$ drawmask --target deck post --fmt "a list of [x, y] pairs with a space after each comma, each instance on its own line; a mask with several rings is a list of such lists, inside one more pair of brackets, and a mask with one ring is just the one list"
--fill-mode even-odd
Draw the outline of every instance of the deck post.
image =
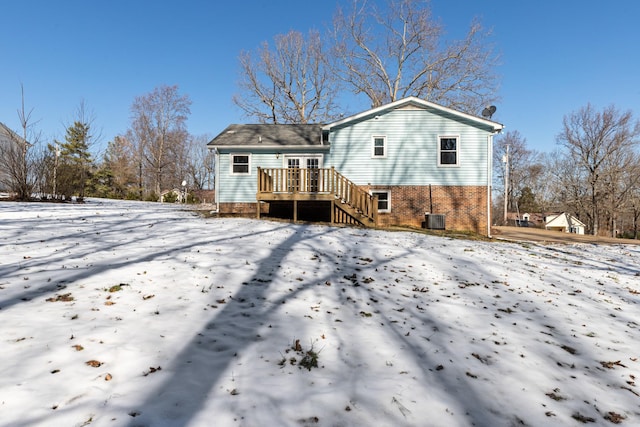
[[331, 224], [335, 224], [335, 198], [333, 198], [330, 203], [331, 203], [331, 210], [330, 214], [331, 220]]
[[329, 188], [329, 192], [336, 194], [336, 184], [335, 179], [336, 181], [335, 174], [335, 167], [333, 166], [331, 166], [331, 170]]
[[294, 199], [293, 204], [293, 221], [296, 222], [297, 222], [298, 212], [298, 203], [297, 199]]
[[[262, 187], [261, 173], [261, 169], [259, 166], [257, 169], [257, 191], [259, 195], [263, 190]], [[261, 211], [260, 202], [258, 195], [256, 197], [256, 219], [260, 219], [261, 215]]]
[[377, 228], [378, 224], [378, 196], [374, 196], [373, 198], [372, 207], [372, 211], [373, 215], [372, 216], [374, 223], [374, 224]]

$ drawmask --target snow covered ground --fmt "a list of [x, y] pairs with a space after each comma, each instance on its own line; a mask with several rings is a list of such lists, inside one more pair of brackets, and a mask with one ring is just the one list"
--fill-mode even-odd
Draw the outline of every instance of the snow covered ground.
[[458, 240], [406, 232], [392, 232], [228, 218], [204, 219], [175, 205], [90, 199], [82, 205], [0, 203], [0, 426], [511, 426], [640, 425], [640, 246], [552, 245]]

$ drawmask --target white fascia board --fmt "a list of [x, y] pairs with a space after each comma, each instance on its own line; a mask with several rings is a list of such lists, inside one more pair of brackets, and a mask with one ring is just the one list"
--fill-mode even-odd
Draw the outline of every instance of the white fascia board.
[[292, 151], [303, 149], [330, 150], [330, 145], [326, 144], [324, 145], [213, 145], [207, 146], [211, 149], [220, 150], [253, 150], [257, 151], [262, 150], [294, 150]]

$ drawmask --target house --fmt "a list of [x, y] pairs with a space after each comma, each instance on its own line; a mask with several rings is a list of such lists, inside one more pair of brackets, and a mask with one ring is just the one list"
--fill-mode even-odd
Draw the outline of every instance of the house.
[[516, 212], [507, 212], [507, 225], [512, 225], [520, 227], [542, 227], [544, 224], [544, 214], [535, 212], [526, 212], [522, 213]]
[[545, 229], [559, 231], [569, 233], [584, 234], [585, 232], [586, 225], [577, 218], [569, 213], [564, 212], [560, 214], [550, 215], [545, 218]]
[[489, 235], [493, 136], [503, 129], [503, 125], [413, 97], [409, 97], [327, 124], [264, 124], [230, 125], [208, 144], [216, 158], [216, 202], [220, 213], [251, 213], [307, 219], [375, 226], [401, 225], [458, 230], [469, 230]]
[[8, 172], [16, 168], [16, 162], [20, 160], [21, 153], [19, 145], [25, 140], [1, 122], [0, 124], [0, 192], [7, 192], [11, 189], [12, 175]]

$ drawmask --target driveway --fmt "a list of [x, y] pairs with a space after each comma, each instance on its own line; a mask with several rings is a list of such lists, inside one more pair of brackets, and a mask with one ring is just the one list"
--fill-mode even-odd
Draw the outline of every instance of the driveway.
[[640, 244], [640, 240], [625, 239], [606, 237], [574, 234], [528, 227], [495, 226], [491, 228], [493, 238], [514, 241], [529, 241], [547, 243], [582, 243], [605, 244]]

